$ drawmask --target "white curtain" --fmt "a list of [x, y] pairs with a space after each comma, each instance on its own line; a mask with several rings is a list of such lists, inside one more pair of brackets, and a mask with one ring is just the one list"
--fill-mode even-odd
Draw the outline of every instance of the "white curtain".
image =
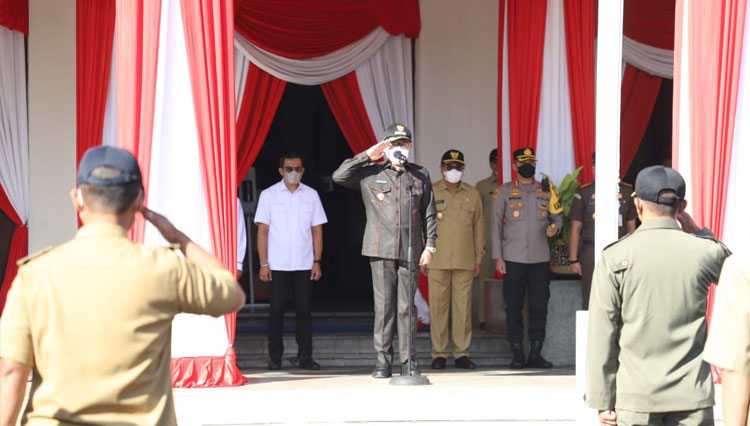
[[249, 59], [235, 46], [235, 95], [236, 117], [239, 117], [241, 106], [242, 97], [245, 89], [250, 63]]
[[674, 51], [653, 47], [623, 36], [622, 55], [623, 61], [632, 65], [651, 74], [665, 78], [672, 79], [674, 71]]
[[547, 12], [539, 118], [537, 144], [537, 172], [548, 174], [555, 184], [560, 184], [565, 175], [574, 171], [576, 166], [573, 141], [570, 99], [568, 79], [566, 43], [564, 23], [563, 0], [548, 0]]
[[308, 85], [317, 85], [334, 80], [355, 70], [372, 56], [391, 36], [379, 26], [369, 34], [361, 39], [340, 49], [323, 56], [304, 59], [291, 59], [268, 52], [253, 44], [235, 31], [235, 46], [253, 63], [270, 74], [280, 79], [297, 84]]
[[112, 55], [108, 89], [103, 128], [102, 141], [102, 145], [117, 147], [117, 106], [116, 57], [116, 37], [113, 37]]
[[28, 217], [29, 194], [28, 183], [29, 155], [27, 113], [26, 82], [26, 66], [24, 34], [0, 26], [0, 183], [14, 209], [21, 220], [26, 224]]
[[[380, 138], [388, 126], [394, 123], [403, 123], [414, 132], [413, 107], [412, 47], [411, 39], [401, 35], [389, 37], [379, 50], [372, 55], [366, 62], [356, 69], [357, 79], [363, 101], [376, 137]], [[413, 138], [417, 139], [416, 135], [412, 134]]]

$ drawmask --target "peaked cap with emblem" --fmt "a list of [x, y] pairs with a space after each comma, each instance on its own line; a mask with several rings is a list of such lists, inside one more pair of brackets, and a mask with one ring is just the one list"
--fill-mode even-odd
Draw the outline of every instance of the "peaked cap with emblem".
[[533, 149], [529, 147], [524, 147], [526, 148], [521, 148], [513, 152], [513, 156], [516, 161], [523, 162], [533, 160], [531, 161], [536, 161], [536, 157]]
[[465, 164], [464, 157], [463, 153], [461, 151], [454, 149], [446, 151], [443, 155], [441, 159], [441, 163], [454, 163]]
[[389, 142], [400, 139], [406, 139], [412, 142], [412, 135], [410, 130], [403, 124], [396, 123], [391, 125], [386, 129], [384, 133], [383, 140]]

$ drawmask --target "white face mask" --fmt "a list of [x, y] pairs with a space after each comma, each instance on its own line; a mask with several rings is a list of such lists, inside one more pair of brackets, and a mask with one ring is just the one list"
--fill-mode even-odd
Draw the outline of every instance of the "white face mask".
[[301, 173], [296, 171], [292, 171], [290, 172], [285, 172], [284, 174], [284, 178], [285, 182], [289, 184], [294, 185], [299, 183], [301, 179]]
[[400, 152], [406, 158], [408, 158], [409, 151], [410, 150], [402, 146], [398, 146], [394, 147], [390, 147], [386, 149], [385, 153], [386, 157], [392, 164], [400, 166], [404, 163], [395, 157], [395, 152]]
[[445, 178], [447, 182], [452, 183], [457, 183], [461, 181], [463, 175], [463, 171], [462, 171], [454, 169], [453, 170], [449, 170], [443, 173]]

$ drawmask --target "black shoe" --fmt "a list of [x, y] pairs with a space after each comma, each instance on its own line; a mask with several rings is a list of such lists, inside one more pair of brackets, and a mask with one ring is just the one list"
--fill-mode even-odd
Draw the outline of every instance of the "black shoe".
[[524, 353], [523, 346], [521, 342], [512, 342], [511, 347], [513, 352], [513, 356], [510, 365], [510, 369], [522, 369], [526, 362], [526, 358]]
[[535, 368], [539, 368], [548, 369], [553, 367], [553, 364], [542, 357], [541, 353], [542, 345], [542, 341], [532, 341], [529, 356], [526, 362], [526, 367]]
[[[411, 375], [421, 375], [416, 361], [412, 361], [411, 364]], [[406, 361], [401, 364], [401, 376], [409, 376], [409, 367]]]
[[378, 362], [373, 370], [372, 377], [377, 378], [390, 378], [392, 374], [391, 371], [391, 367], [389, 364]]
[[472, 369], [472, 370], [476, 368], [476, 365], [471, 360], [468, 356], [464, 356], [455, 360], [455, 367], [461, 369]]
[[300, 359], [299, 366], [300, 368], [308, 370], [320, 370], [321, 368], [320, 364], [316, 362], [311, 358], [307, 358], [303, 359]]
[[268, 365], [268, 370], [280, 370], [281, 368], [281, 362], [279, 361], [269, 360]]
[[446, 368], [446, 358], [442, 357], [436, 357], [436, 358], [432, 360], [431, 366], [431, 369], [441, 370]]

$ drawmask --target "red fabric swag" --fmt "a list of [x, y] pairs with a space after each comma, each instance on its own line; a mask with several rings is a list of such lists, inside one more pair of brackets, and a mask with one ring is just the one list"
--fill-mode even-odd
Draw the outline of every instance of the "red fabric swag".
[[626, 0], [624, 4], [623, 17], [623, 34], [629, 38], [653, 47], [670, 50], [674, 49], [675, 13], [675, 0]]
[[180, 388], [211, 387], [234, 386], [244, 384], [248, 380], [243, 376], [239, 376], [245, 380], [241, 383], [236, 383], [237, 379], [236, 355], [233, 351], [224, 357], [194, 357], [172, 358], [171, 361], [172, 383], [173, 387]]
[[498, 33], [498, 68], [497, 91], [497, 147], [498, 159], [497, 163], [498, 169], [498, 183], [501, 184], [503, 179], [503, 129], [502, 125], [503, 121], [503, 101], [503, 60], [504, 52], [505, 12], [506, 4], [505, 0], [499, 0]]
[[4, 189], [0, 184], [0, 211], [6, 214], [11, 221], [17, 226], [11, 240], [9, 253], [6, 265], [5, 274], [2, 278], [0, 289], [0, 315], [1, 315], [8, 292], [16, 275], [17, 269], [16, 262], [28, 254], [28, 228], [22, 223], [20, 218], [10, 202]]
[[362, 99], [355, 72], [352, 72], [331, 82], [321, 85], [323, 92], [336, 119], [352, 150], [356, 154], [366, 150], [378, 140], [372, 128]]
[[510, 140], [511, 152], [519, 148], [528, 147], [536, 149], [538, 130], [539, 110], [541, 94], [541, 87], [547, 0], [509, 0], [507, 8], [508, 18], [508, 66], [510, 122]]
[[[145, 2], [126, 0], [116, 0], [116, 55], [118, 127], [118, 145], [134, 154], [138, 160], [143, 178], [144, 196], [147, 202], [155, 101], [155, 96], [161, 0], [153, 0]], [[134, 224], [129, 233], [130, 238], [138, 243], [143, 241], [145, 222], [141, 215], [137, 215]]]
[[[213, 252], [230, 271], [235, 271], [237, 254], [237, 225], [236, 192], [237, 186], [234, 81], [234, 55], [233, 10], [230, 4], [208, 0], [181, 0], [182, 12], [190, 76], [196, 119], [199, 148]], [[190, 382], [190, 386], [234, 386], [244, 384], [247, 380], [236, 366], [234, 348], [230, 345], [234, 342], [236, 325], [236, 312], [225, 316], [229, 346], [224, 358], [215, 358], [221, 365], [222, 374], [215, 383], [209, 375]], [[182, 379], [179, 368], [173, 375], [173, 385], [183, 384]]]
[[12, 30], [18, 31], [24, 33], [27, 37], [29, 34], [28, 28], [29, 22], [29, 0], [0, 0], [0, 25]]
[[291, 0], [279, 1], [257, 0], [237, 0], [241, 3], [236, 7], [235, 26], [237, 31], [254, 44], [272, 53], [289, 58], [309, 58], [325, 55], [359, 40], [379, 26], [394, 35], [403, 33], [412, 38], [417, 37], [421, 25], [417, 0], [328, 0], [324, 2], [312, 2], [308, 0]]
[[240, 113], [237, 122], [237, 182], [241, 182], [252, 166], [266, 138], [286, 86], [286, 81], [278, 79], [250, 62], [244, 93], [242, 97]]
[[77, 0], [76, 9], [76, 89], [77, 93], [76, 102], [77, 121], [76, 150], [76, 163], [77, 166], [86, 150], [101, 143], [110, 74], [115, 22], [115, 0]]
[[578, 179], [583, 183], [592, 182], [594, 178], [591, 157], [595, 149], [595, 85], [594, 40], [596, 32], [596, 0], [564, 0], [564, 11], [566, 38], [567, 63], [570, 97], [575, 160], [577, 165], [584, 165]]
[[628, 64], [627, 63], [622, 83], [621, 96], [621, 117], [620, 166], [620, 177], [624, 178], [636, 155], [651, 117], [661, 84], [662, 78], [647, 73]]

